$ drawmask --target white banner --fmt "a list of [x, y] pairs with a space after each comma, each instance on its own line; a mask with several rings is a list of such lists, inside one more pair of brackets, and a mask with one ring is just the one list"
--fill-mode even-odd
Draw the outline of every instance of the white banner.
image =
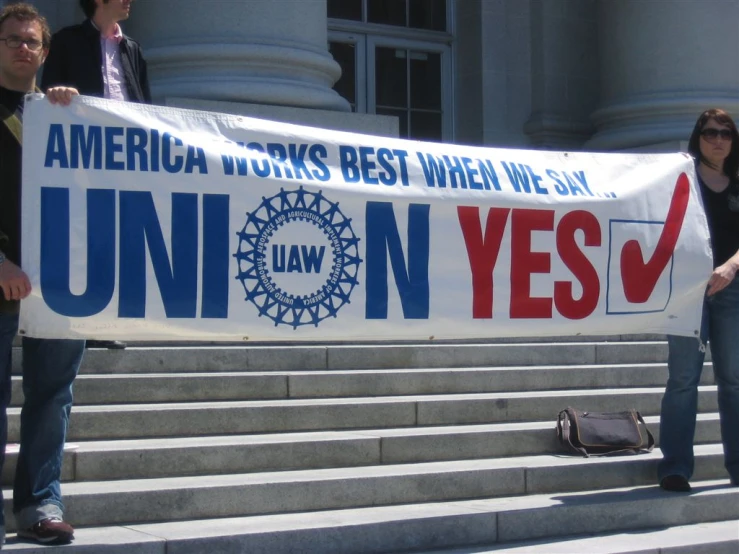
[[409, 141], [317, 129], [234, 116], [79, 97], [68, 107], [52, 106], [39, 95], [28, 100], [24, 120], [22, 264], [33, 285], [32, 295], [22, 302], [21, 327], [27, 336], [141, 340], [265, 340], [422, 339], [654, 333], [693, 335], [698, 328], [705, 286], [712, 267], [708, 234], [691, 159], [685, 154], [597, 154], [498, 149]]

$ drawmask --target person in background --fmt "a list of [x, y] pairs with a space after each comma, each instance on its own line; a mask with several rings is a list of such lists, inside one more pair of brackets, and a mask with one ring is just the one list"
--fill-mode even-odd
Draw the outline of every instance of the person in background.
[[[46, 21], [33, 6], [21, 3], [8, 5], [0, 11], [0, 321], [0, 472], [4, 462], [7, 439], [7, 410], [11, 395], [12, 345], [18, 330], [19, 302], [31, 293], [31, 283], [22, 268], [20, 254], [21, 214], [20, 210], [22, 123], [25, 95], [35, 91], [35, 76], [48, 54], [50, 32]], [[63, 520], [60, 480], [63, 451], [72, 403], [72, 384], [77, 374], [84, 350], [84, 340], [57, 340], [22, 337], [22, 364], [24, 401], [21, 414], [20, 447], [13, 489], [13, 505], [19, 536], [43, 543], [69, 543], [75, 530]], [[56, 87], [48, 90], [46, 94], [52, 103], [68, 104], [77, 92], [74, 88]], [[0, 491], [0, 546], [5, 540], [5, 524]]]
[[663, 457], [658, 466], [659, 485], [667, 491], [686, 492], [692, 490], [689, 482], [694, 470], [693, 444], [696, 424], [698, 388], [705, 355], [705, 343], [710, 343], [715, 377], [718, 389], [718, 400], [725, 465], [733, 486], [739, 486], [739, 339], [739, 281], [736, 277], [739, 266], [739, 135], [733, 119], [722, 109], [709, 109], [700, 114], [690, 138], [688, 149], [696, 162], [696, 172], [706, 214], [713, 253], [714, 270], [709, 278], [703, 308], [700, 342], [692, 337], [668, 336], [668, 380], [661, 407], [660, 442]]
[[119, 23], [129, 17], [133, 0], [80, 0], [80, 5], [87, 18], [80, 24], [63, 28], [52, 36], [50, 53], [45, 65], [40, 86], [44, 91], [50, 87], [62, 85], [76, 88], [80, 94], [141, 103], [151, 103], [147, 66], [139, 44], [129, 37], [123, 34]]
[[[50, 53], [45, 65], [41, 83], [42, 90], [61, 85], [75, 87], [81, 94], [125, 101], [151, 103], [146, 61], [137, 42], [123, 34], [119, 23], [129, 17], [132, 0], [80, 0], [80, 5], [87, 18], [83, 23], [63, 28], [52, 36]], [[87, 340], [87, 348], [96, 347], [119, 349], [127, 347], [125, 343], [119, 341]]]

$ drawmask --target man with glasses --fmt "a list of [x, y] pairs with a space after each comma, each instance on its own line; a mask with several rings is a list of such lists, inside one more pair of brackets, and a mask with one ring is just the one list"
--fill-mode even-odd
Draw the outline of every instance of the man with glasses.
[[[76, 88], [81, 94], [119, 100], [146, 103], [151, 102], [146, 63], [138, 43], [122, 33], [119, 23], [129, 17], [132, 0], [80, 0], [80, 5], [87, 18], [83, 23], [65, 28], [55, 33], [52, 39], [50, 54], [45, 65], [41, 85], [44, 90], [51, 86], [64, 85]], [[125, 343], [117, 341], [88, 340], [87, 347], [125, 348]]]
[[[20, 219], [22, 118], [25, 95], [35, 91], [35, 75], [47, 56], [51, 36], [46, 21], [33, 6], [26, 4], [11, 4], [0, 11], [0, 472], [4, 461], [7, 438], [7, 409], [11, 394], [11, 358], [13, 342], [18, 329], [19, 302], [31, 293], [31, 283], [21, 267], [20, 250]], [[22, 337], [22, 358], [24, 404], [22, 409], [20, 447], [13, 489], [13, 505], [19, 536], [43, 543], [66, 543], [72, 541], [74, 529], [63, 521], [63, 505], [61, 501], [60, 478], [64, 444], [72, 402], [72, 388], [84, 351], [84, 340], [57, 340]], [[57, 87], [49, 90], [46, 94], [52, 103], [68, 104], [77, 91], [72, 88]], [[0, 548], [5, 538], [5, 524], [0, 491]]]

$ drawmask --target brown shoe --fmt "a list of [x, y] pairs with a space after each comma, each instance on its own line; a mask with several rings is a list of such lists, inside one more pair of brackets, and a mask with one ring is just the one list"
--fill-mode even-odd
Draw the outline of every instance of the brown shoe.
[[74, 536], [74, 530], [72, 526], [66, 523], [61, 518], [51, 517], [42, 520], [34, 524], [32, 527], [18, 531], [18, 536], [22, 538], [31, 539], [43, 544], [65, 544], [71, 542]]

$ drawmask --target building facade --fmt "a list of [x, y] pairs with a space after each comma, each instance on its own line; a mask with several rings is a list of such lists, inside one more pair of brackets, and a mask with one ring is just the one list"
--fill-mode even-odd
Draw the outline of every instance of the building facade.
[[[675, 150], [685, 141], [699, 112], [718, 105], [739, 116], [739, 0], [138, 0], [123, 30], [140, 42], [149, 61], [152, 90], [156, 103], [263, 117], [334, 128], [426, 140], [506, 147], [603, 150]], [[83, 19], [76, 0], [34, 0], [55, 29]]]

